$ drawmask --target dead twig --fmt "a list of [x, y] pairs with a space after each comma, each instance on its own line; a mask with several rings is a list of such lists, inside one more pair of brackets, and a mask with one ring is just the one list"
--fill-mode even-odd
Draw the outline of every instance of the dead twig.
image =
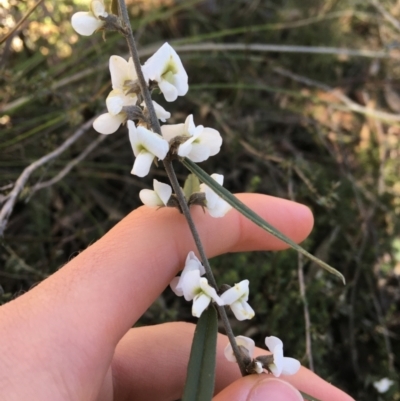
[[[182, 53], [189, 52], [232, 51], [261, 52], [303, 53], [306, 54], [328, 54], [342, 56], [362, 57], [388, 59], [388, 58], [399, 59], [399, 57], [391, 54], [387, 51], [377, 51], [327, 47], [292, 46], [268, 44], [252, 44], [230, 43], [201, 43], [197, 44], [174, 45], [175, 50]], [[91, 67], [72, 76], [62, 79], [51, 86], [51, 90], [55, 90], [73, 82], [75, 82], [97, 71], [108, 67], [107, 63], [95, 67]], [[24, 96], [4, 105], [0, 110], [0, 112], [5, 113], [32, 100], [35, 96]], [[158, 44], [154, 44], [142, 49], [139, 53], [140, 57], [148, 56], [154, 53], [159, 48]], [[172, 46], [175, 43], [171, 42]]]
[[74, 167], [78, 164], [103, 141], [106, 139], [106, 135], [101, 135], [87, 147], [86, 147], [82, 153], [72, 160], [55, 176], [51, 179], [47, 181], [36, 184], [31, 190], [30, 195], [31, 196], [36, 192], [42, 189], [49, 187], [53, 185], [65, 177], [72, 169]]
[[378, 0], [370, 0], [370, 2], [382, 15], [394, 28], [400, 32], [400, 22], [395, 18], [380, 4]]
[[3, 43], [16, 32], [21, 25], [26, 21], [33, 12], [43, 1], [44, 0], [38, 0], [28, 11], [16, 25], [12, 28], [10, 32], [7, 33], [4, 37], [0, 39], [0, 45]]
[[82, 136], [91, 126], [96, 117], [94, 117], [81, 126], [78, 130], [57, 148], [53, 151], [34, 162], [26, 167], [15, 183], [15, 184], [0, 212], [0, 237], [4, 236], [4, 231], [15, 204], [19, 196], [31, 174], [37, 169], [60, 155]]
[[337, 92], [331, 87], [325, 84], [297, 74], [291, 72], [287, 70], [280, 67], [276, 67], [272, 70], [278, 74], [284, 76], [293, 80], [297, 82], [302, 83], [308, 86], [315, 87], [331, 94], [339, 100], [344, 103], [348, 110], [365, 115], [369, 117], [374, 118], [385, 121], [392, 122], [400, 122], [400, 115], [393, 114], [385, 112], [379, 111], [374, 110], [374, 109], [362, 106], [355, 102], [345, 95]]

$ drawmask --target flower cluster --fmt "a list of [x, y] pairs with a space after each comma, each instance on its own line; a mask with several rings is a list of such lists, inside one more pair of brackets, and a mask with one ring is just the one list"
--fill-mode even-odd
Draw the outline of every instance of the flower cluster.
[[[97, 117], [93, 124], [94, 129], [103, 135], [114, 134], [122, 124], [126, 124], [129, 132], [129, 138], [135, 158], [131, 173], [144, 178], [149, 172], [154, 161], [157, 165], [157, 160], [186, 158], [198, 164], [219, 153], [222, 143], [221, 135], [217, 130], [201, 125], [195, 125], [193, 115], [187, 116], [184, 123], [170, 124], [155, 127], [151, 123], [155, 117], [164, 123], [171, 117], [170, 113], [157, 103], [152, 100], [155, 116], [147, 108], [151, 108], [148, 97], [142, 94], [143, 86], [147, 86], [148, 91], [159, 90], [163, 95], [166, 102], [172, 102], [188, 92], [188, 76], [177, 52], [166, 42], [136, 72], [133, 60], [114, 55], [110, 57], [109, 64], [112, 88], [106, 99], [107, 112]], [[198, 318], [210, 304], [214, 303], [221, 307], [228, 306], [239, 321], [253, 318], [255, 312], [248, 303], [249, 293], [249, 280], [244, 280], [221, 292], [210, 284], [205, 276], [205, 269], [194, 253], [190, 251], [180, 276], [173, 279], [169, 285], [176, 295], [184, 297], [186, 301], [192, 301], [192, 315]], [[300, 366], [298, 361], [283, 356], [283, 343], [276, 337], [266, 337], [265, 342], [272, 354], [251, 359], [254, 349], [254, 340], [239, 335], [236, 339], [248, 372], [261, 374], [266, 370], [276, 376], [296, 373]], [[90, 11], [77, 13], [72, 16], [72, 26], [79, 34], [88, 36], [99, 30], [118, 30], [125, 34], [126, 30], [117, 16], [106, 12], [103, 0], [90, 0]], [[188, 206], [199, 205], [213, 217], [223, 217], [232, 207], [207, 185], [189, 176], [183, 192]], [[140, 191], [140, 199], [146, 205], [152, 207], [173, 206], [182, 211], [181, 198], [174, 194], [170, 185], [162, 183], [153, 179], [153, 190], [147, 189]], [[229, 361], [237, 361], [229, 344], [224, 352]], [[222, 174], [212, 174], [211, 178], [222, 186], [224, 179]]]
[[189, 301], [193, 300], [192, 315], [199, 318], [201, 314], [213, 300], [218, 306], [229, 305], [237, 320], [251, 319], [254, 315], [254, 311], [247, 302], [249, 293], [249, 281], [245, 280], [237, 284], [233, 287], [224, 292], [220, 297], [215, 289], [210, 286], [206, 278], [202, 277], [205, 273], [204, 267], [195, 255], [194, 252], [190, 252], [186, 259], [185, 266], [179, 277], [175, 277], [169, 285], [176, 295], [180, 296], [184, 296], [185, 300]]
[[[200, 125], [196, 126], [192, 114], [187, 117], [185, 123], [162, 125], [159, 133], [154, 132], [150, 125], [149, 114], [142, 96], [135, 67], [131, 57], [127, 62], [123, 57], [112, 55], [109, 61], [112, 89], [106, 100], [107, 112], [99, 116], [93, 123], [94, 129], [100, 133], [106, 135], [116, 132], [121, 125], [126, 123], [129, 131], [129, 138], [135, 158], [131, 173], [140, 177], [146, 176], [150, 171], [153, 161], [164, 160], [168, 154], [172, 157], [188, 158], [194, 162], [202, 162], [215, 155], [219, 152], [222, 144], [221, 134], [217, 130]], [[188, 76], [177, 53], [169, 44], [165, 43], [141, 67], [145, 81], [150, 91], [159, 88], [167, 102], [174, 102], [178, 96], [184, 96], [188, 91]], [[89, 12], [78, 12], [72, 16], [72, 26], [79, 33], [83, 35], [90, 35], [100, 29], [107, 29], [105, 22], [107, 18], [111, 18], [106, 11], [103, 0], [91, 0]], [[222, 217], [232, 208], [205, 184], [201, 184], [199, 192], [204, 193], [204, 198], [197, 198], [197, 203], [188, 199], [188, 204], [198, 204], [207, 210], [212, 217]], [[139, 195], [144, 204], [153, 207], [167, 206], [169, 200], [173, 194], [169, 186], [154, 180], [154, 191], [144, 189]], [[158, 119], [164, 123], [172, 115], [160, 105], [153, 101], [153, 105]], [[222, 186], [223, 176], [215, 174], [211, 176]], [[173, 201], [170, 206], [178, 206]]]
[[[254, 341], [250, 338], [243, 336], [235, 337], [238, 347], [244, 355], [248, 369], [255, 373], [261, 374], [266, 370], [277, 378], [281, 375], [294, 375], [300, 368], [300, 362], [296, 359], [283, 356], [283, 343], [279, 338], [272, 336], [265, 338], [265, 343], [269, 350], [271, 351], [272, 355], [264, 356], [260, 356], [252, 359], [255, 347]], [[236, 362], [236, 358], [233, 352], [232, 346], [229, 342], [224, 351], [225, 356], [229, 362]]]

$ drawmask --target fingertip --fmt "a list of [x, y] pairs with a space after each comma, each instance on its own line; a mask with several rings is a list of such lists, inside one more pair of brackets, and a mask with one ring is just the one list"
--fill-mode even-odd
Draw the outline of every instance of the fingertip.
[[304, 401], [298, 390], [290, 384], [279, 379], [273, 378], [265, 378], [265, 375], [252, 375], [240, 379], [236, 381], [219, 393], [214, 399], [214, 401], [294, 401]]

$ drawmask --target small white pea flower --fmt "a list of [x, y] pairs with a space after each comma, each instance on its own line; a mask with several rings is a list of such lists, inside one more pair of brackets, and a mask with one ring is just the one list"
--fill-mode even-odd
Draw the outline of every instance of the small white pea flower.
[[[155, 111], [157, 117], [160, 121], [165, 122], [167, 121], [165, 120], [171, 117], [171, 113], [167, 111], [160, 105], [157, 102], [153, 101], [152, 100]], [[141, 104], [142, 107], [146, 107], [145, 104], [144, 100]]]
[[167, 154], [169, 149], [169, 143], [159, 135], [141, 126], [136, 127], [132, 121], [128, 120], [129, 137], [134, 154], [136, 157], [131, 173], [140, 177], [146, 176], [149, 172], [152, 163], [155, 157], [161, 160], [163, 160]]
[[291, 375], [295, 374], [299, 370], [301, 365], [299, 361], [293, 358], [283, 356], [283, 343], [279, 338], [272, 336], [265, 338], [265, 343], [268, 348], [273, 354], [273, 363], [268, 366], [268, 368], [272, 373], [275, 377], [279, 377], [281, 374], [286, 375]]
[[[204, 184], [200, 184], [200, 191], [205, 193], [206, 201], [206, 207], [208, 211], [211, 216], [216, 218], [225, 216], [225, 215], [232, 207], [224, 200], [217, 195], [213, 190], [203, 183]], [[212, 174], [211, 176], [218, 184], [223, 185], [224, 176], [217, 174]]]
[[80, 12], [76, 13], [72, 16], [71, 23], [74, 30], [79, 34], [84, 36], [88, 36], [92, 35], [95, 31], [99, 29], [104, 25], [104, 21], [103, 21], [98, 17], [102, 17], [106, 18], [108, 15], [105, 10], [105, 6], [103, 0], [92, 0], [90, 4], [90, 12]]
[[150, 80], [157, 82], [159, 87], [165, 98], [169, 102], [175, 101], [178, 96], [184, 96], [188, 90], [188, 77], [186, 72], [178, 55], [172, 47], [167, 42], [164, 45], [160, 47], [154, 55], [147, 60], [142, 69], [147, 82]]
[[154, 190], [144, 189], [139, 192], [139, 196], [144, 205], [151, 207], [167, 206], [168, 201], [170, 198], [172, 193], [172, 189], [170, 185], [162, 183], [154, 179], [153, 182], [153, 186]]
[[373, 385], [378, 392], [382, 394], [387, 392], [389, 389], [394, 383], [395, 382], [387, 378], [382, 378], [382, 379], [373, 383]]
[[236, 318], [240, 321], [253, 318], [255, 314], [254, 311], [248, 303], [249, 291], [249, 280], [244, 280], [242, 281], [226, 291], [221, 295], [221, 299], [224, 301], [225, 305], [229, 305]]
[[[244, 347], [247, 351], [249, 358], [252, 358], [254, 351], [255, 347], [255, 343], [251, 338], [243, 336], [239, 336], [235, 337], [238, 347], [242, 347], [242, 351]], [[237, 362], [236, 358], [231, 345], [229, 341], [226, 347], [225, 346], [224, 354], [227, 360], [231, 362]]]
[[176, 295], [180, 296], [184, 296], [185, 300], [189, 301], [193, 300], [192, 313], [194, 317], [200, 317], [203, 311], [207, 308], [211, 301], [213, 301], [222, 306], [224, 304], [214, 288], [209, 285], [207, 279], [201, 276], [206, 273], [204, 267], [192, 251], [189, 253], [186, 259], [185, 266], [180, 277], [176, 277], [171, 281], [170, 286]]
[[130, 57], [128, 61], [119, 56], [114, 55], [110, 57], [109, 66], [113, 90], [109, 94], [106, 100], [106, 103], [108, 112], [101, 115], [94, 121], [93, 126], [95, 130], [102, 134], [108, 135], [114, 133], [118, 129], [120, 125], [126, 121], [127, 117], [123, 111], [123, 107], [136, 105], [137, 97], [135, 93], [129, 93], [130, 86], [129, 85], [137, 80], [137, 77], [132, 59]]
[[221, 306], [225, 304], [218, 295], [215, 289], [209, 285], [207, 279], [200, 276], [200, 271], [196, 269], [188, 272], [185, 274], [182, 280], [182, 287], [183, 295], [186, 301], [193, 301], [192, 311], [192, 315], [196, 317], [200, 317], [203, 311], [207, 308], [211, 301], [217, 302], [216, 303]]
[[190, 251], [186, 259], [184, 268], [182, 271], [180, 276], [175, 278], [171, 281], [170, 286], [172, 290], [175, 294], [179, 296], [183, 296], [183, 291], [182, 287], [183, 279], [186, 274], [191, 271], [198, 270], [201, 276], [205, 274], [205, 269], [201, 262], [196, 256], [193, 251]]
[[[271, 372], [275, 376], [277, 377], [281, 375], [294, 375], [300, 368], [300, 362], [293, 358], [283, 357], [283, 343], [279, 338], [271, 336], [264, 339], [267, 346], [272, 353], [272, 363], [266, 362], [271, 359], [270, 356], [266, 357], [258, 357], [252, 361], [255, 372], [259, 374], [263, 372], [264, 368]], [[237, 345], [241, 348], [243, 353], [243, 348], [247, 350], [249, 358], [252, 359], [255, 347], [254, 341], [248, 337], [238, 336], [236, 339]], [[229, 342], [224, 352], [226, 358], [232, 362], [237, 362], [231, 346]]]
[[204, 161], [218, 153], [222, 144], [222, 138], [220, 134], [217, 130], [200, 125], [196, 127], [193, 120], [193, 115], [188, 115], [184, 124], [165, 125], [161, 126], [161, 131], [164, 138], [169, 141], [177, 136], [189, 138], [178, 147], [178, 155], [182, 157], [186, 157], [196, 163]]

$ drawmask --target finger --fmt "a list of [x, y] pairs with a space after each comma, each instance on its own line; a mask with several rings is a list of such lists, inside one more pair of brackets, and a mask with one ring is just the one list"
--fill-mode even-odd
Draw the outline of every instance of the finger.
[[303, 398], [297, 389], [289, 383], [279, 379], [271, 378], [267, 378], [263, 375], [252, 375], [239, 379], [227, 387], [212, 400], [215, 401], [303, 401]]
[[[75, 369], [86, 372], [98, 372], [98, 368], [111, 359], [115, 346], [125, 333], [164, 289], [181, 267], [188, 252], [195, 249], [186, 221], [177, 211], [166, 208], [158, 210], [143, 207], [134, 211], [97, 242], [79, 255], [59, 271], [26, 294], [6, 305], [2, 316], [11, 316], [4, 323], [8, 333], [18, 333], [20, 349], [25, 340], [27, 348], [32, 349], [32, 343], [37, 349], [52, 350], [42, 358], [51, 366], [62, 365], [67, 369], [63, 354], [68, 349], [68, 360]], [[194, 208], [193, 215], [207, 253], [211, 257], [221, 253], [255, 249], [280, 249], [284, 247], [282, 243], [255, 226], [233, 209], [224, 218], [214, 219], [203, 213], [201, 208]], [[295, 241], [300, 241], [308, 235], [312, 226], [312, 215], [307, 207], [288, 201], [263, 195], [246, 194], [238, 196], [246, 204]], [[75, 358], [78, 354], [80, 364], [77, 368]], [[58, 353], [53, 349], [61, 349]]]
[[[19, 299], [20, 303], [24, 302], [28, 310], [33, 307], [46, 315], [46, 320], [60, 323], [60, 316], [66, 327], [73, 325], [75, 329], [80, 331], [84, 338], [96, 336], [102, 331], [107, 342], [117, 342], [168, 284], [172, 278], [183, 265], [188, 252], [196, 248], [184, 217], [173, 210], [166, 208], [158, 210], [142, 207], [131, 213], [95, 244], [79, 255], [61, 270]], [[214, 219], [202, 212], [201, 208], [194, 208], [193, 213], [195, 221], [207, 253], [211, 257], [222, 253], [247, 250], [280, 249], [285, 247], [280, 241], [263, 231], [234, 210], [221, 219]], [[313, 222], [311, 213], [307, 207], [296, 203], [263, 195], [245, 194], [238, 196], [250, 207], [276, 227], [297, 242], [303, 240], [310, 232]], [[56, 315], [54, 320], [49, 319], [51, 314]], [[110, 323], [109, 315], [113, 317]]]
[[[187, 323], [169, 323], [161, 325], [131, 329], [117, 346], [112, 365], [114, 383], [115, 401], [134, 399], [138, 401], [153, 400], [162, 401], [173, 400], [181, 398], [185, 380], [188, 360], [195, 326]], [[281, 376], [280, 378], [301, 390], [319, 399], [326, 401], [352, 401], [352, 398], [319, 377], [303, 366], [298, 374], [291, 376]], [[224, 355], [224, 349], [228, 341], [226, 336], [219, 334], [217, 348], [217, 360], [215, 392], [219, 393], [241, 377], [237, 364], [228, 362]], [[267, 351], [257, 348], [256, 355], [268, 354]], [[251, 383], [245, 381], [246, 385], [243, 391], [251, 391]], [[253, 377], [270, 378], [272, 376], [262, 375]], [[220, 401], [217, 396], [216, 400]]]

